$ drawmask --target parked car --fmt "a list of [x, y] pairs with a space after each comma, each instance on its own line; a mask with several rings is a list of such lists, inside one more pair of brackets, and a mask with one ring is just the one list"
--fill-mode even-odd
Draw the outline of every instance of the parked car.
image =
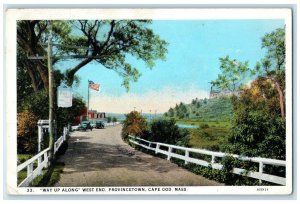
[[96, 124], [95, 128], [98, 129], [104, 129], [104, 123], [101, 121], [97, 121]]
[[92, 132], [93, 127], [91, 125], [89, 121], [84, 121], [78, 126], [77, 130], [81, 130], [86, 131], [88, 129], [90, 129]]
[[87, 127], [85, 124], [80, 124], [78, 125], [76, 130], [79, 131], [86, 131]]

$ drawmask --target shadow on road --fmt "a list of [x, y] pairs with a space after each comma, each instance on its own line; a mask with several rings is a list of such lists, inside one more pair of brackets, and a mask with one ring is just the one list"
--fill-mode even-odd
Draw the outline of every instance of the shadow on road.
[[172, 163], [167, 163], [163, 159], [157, 158], [153, 158], [152, 156], [141, 153], [125, 145], [117, 145], [97, 144], [88, 142], [78, 141], [75, 140], [69, 148], [67, 152], [62, 159], [68, 167], [68, 171], [64, 173], [69, 173], [87, 171], [94, 171], [103, 170], [111, 168], [126, 168], [130, 170], [137, 171], [146, 171], [150, 169], [154, 170], [160, 173], [167, 172], [178, 166]]

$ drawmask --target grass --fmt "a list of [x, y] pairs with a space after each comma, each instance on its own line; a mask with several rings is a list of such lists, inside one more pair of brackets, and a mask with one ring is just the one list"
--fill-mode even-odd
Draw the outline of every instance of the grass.
[[197, 125], [200, 127], [196, 129], [189, 129], [190, 133], [190, 139], [188, 143], [189, 147], [201, 148], [210, 150], [215, 151], [220, 151], [222, 145], [226, 143], [227, 143], [227, 136], [229, 132], [231, 127], [232, 127], [230, 121], [221, 121], [217, 122], [207, 121], [203, 121], [191, 120], [184, 119], [180, 120], [177, 120], [177, 123], [188, 124], [193, 125]]
[[[56, 160], [53, 161], [52, 166], [48, 167], [47, 169], [43, 169], [41, 175], [36, 177], [33, 181], [31, 186], [36, 187], [49, 187], [54, 186], [54, 184], [58, 182], [60, 178], [60, 175], [63, 171], [63, 169], [65, 165], [63, 162], [57, 162], [57, 161], [61, 155], [62, 156], [65, 152], [67, 150], [68, 146], [67, 142], [64, 142], [58, 151], [55, 156]], [[27, 168], [24, 168], [22, 171], [18, 172], [17, 178], [18, 184], [19, 185], [27, 176]], [[25, 162], [25, 161], [29, 159], [34, 155], [27, 154], [18, 154], [18, 165]], [[37, 159], [34, 163], [34, 170], [37, 166]]]
[[33, 186], [38, 187], [50, 187], [54, 186], [54, 184], [58, 182], [60, 178], [60, 175], [63, 171], [63, 169], [65, 165], [63, 162], [53, 162], [52, 166], [47, 170], [44, 170], [42, 175], [37, 177], [38, 178], [34, 179], [38, 181], [33, 182]]
[[[34, 155], [28, 154], [19, 154], [17, 155], [18, 157], [17, 165], [19, 165], [23, 163], [32, 157]], [[17, 173], [17, 180], [18, 186], [27, 176], [27, 168], [24, 168], [23, 170]]]
[[210, 126], [208, 127], [219, 127], [226, 128], [230, 129], [231, 128], [231, 124], [230, 121], [201, 121], [190, 119], [180, 119], [176, 120], [177, 123], [186, 124], [202, 126], [206, 124]]
[[18, 154], [17, 157], [18, 155], [18, 159], [17, 163], [18, 165], [23, 163], [32, 157], [34, 156], [30, 154]]

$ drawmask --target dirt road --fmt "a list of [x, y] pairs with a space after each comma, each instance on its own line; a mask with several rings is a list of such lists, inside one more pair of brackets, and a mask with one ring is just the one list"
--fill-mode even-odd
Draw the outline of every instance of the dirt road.
[[222, 185], [218, 183], [194, 174], [166, 160], [149, 155], [135, 150], [121, 140], [121, 125], [113, 127], [108, 127], [104, 129], [82, 132], [73, 132], [69, 142], [69, 147], [65, 154], [60, 160], [66, 163], [60, 180], [55, 186], [59, 187], [86, 186], [207, 186]]

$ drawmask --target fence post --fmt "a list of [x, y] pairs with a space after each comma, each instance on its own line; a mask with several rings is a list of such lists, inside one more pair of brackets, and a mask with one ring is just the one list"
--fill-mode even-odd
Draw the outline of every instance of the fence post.
[[63, 141], [67, 140], [66, 139], [66, 134], [67, 130], [66, 132], [66, 127], [64, 127], [63, 132]]
[[48, 168], [48, 155], [46, 151], [44, 154], [44, 160], [43, 161], [45, 169], [47, 166]]
[[[30, 163], [27, 167], [27, 178], [32, 174], [33, 170], [33, 163]], [[32, 183], [31, 181], [30, 184]]]
[[187, 150], [185, 150], [185, 165], [189, 164], [188, 163], [187, 159], [189, 158], [189, 151]]
[[54, 154], [55, 154], [57, 150], [56, 147], [56, 141], [54, 144]]
[[[262, 177], [263, 171], [263, 167], [264, 165], [262, 161], [260, 161], [259, 164], [259, 171], [260, 177]], [[259, 180], [259, 184], [262, 184], [262, 180], [260, 178]]]
[[168, 155], [167, 160], [170, 160], [171, 159], [172, 147], [168, 147]]
[[212, 164], [215, 163], [215, 157], [216, 156], [212, 155], [211, 162]]
[[68, 132], [69, 132], [67, 126], [65, 129], [65, 136], [64, 140], [67, 140]]
[[[42, 157], [41, 155], [38, 159], [38, 166], [39, 168], [42, 163]], [[39, 175], [41, 175], [42, 171], [41, 172], [40, 170]]]
[[155, 154], [157, 154], [159, 149], [160, 145], [161, 144], [157, 143], [156, 144]]
[[41, 125], [39, 120], [38, 122], [38, 152], [42, 151], [41, 150], [41, 143], [43, 134], [42, 129], [42, 123]]

